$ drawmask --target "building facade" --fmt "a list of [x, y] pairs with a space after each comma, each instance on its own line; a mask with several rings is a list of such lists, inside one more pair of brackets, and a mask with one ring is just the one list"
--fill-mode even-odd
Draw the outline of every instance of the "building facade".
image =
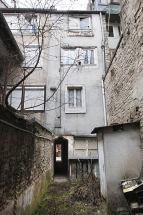
[[[24, 13], [14, 13], [15, 9], [4, 10], [6, 19], [19, 45], [25, 56], [25, 60], [23, 63], [23, 70], [25, 75], [34, 68], [34, 72], [21, 83], [12, 93], [9, 100], [12, 106], [26, 114], [26, 118], [30, 118], [34, 116], [52, 130], [55, 135], [54, 143], [55, 147], [53, 152], [54, 156], [53, 161], [54, 165], [53, 176], [60, 173], [68, 175], [71, 179], [76, 180], [84, 175], [84, 178], [91, 170], [91, 162], [93, 171], [98, 178], [98, 151], [96, 135], [90, 134], [95, 125], [102, 126], [105, 124], [103, 104], [103, 96], [102, 81], [103, 69], [102, 40], [103, 36], [102, 25], [106, 22], [102, 18], [101, 13], [93, 11], [85, 11], [75, 12], [51, 11], [41, 12], [36, 10], [34, 14], [29, 11]], [[9, 88], [11, 88], [19, 79], [21, 75], [12, 79]], [[45, 23], [45, 27], [37, 40], [37, 34]], [[38, 63], [37, 62], [40, 51], [41, 53]], [[22, 32], [23, 37], [20, 36]]]

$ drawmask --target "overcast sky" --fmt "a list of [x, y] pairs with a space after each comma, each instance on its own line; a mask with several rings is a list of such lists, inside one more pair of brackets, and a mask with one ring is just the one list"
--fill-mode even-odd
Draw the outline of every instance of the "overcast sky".
[[[17, 7], [25, 7], [30, 8], [30, 7], [34, 8], [32, 7], [39, 8], [49, 8], [51, 4], [52, 5], [55, 5], [55, 8], [61, 10], [61, 9], [68, 10], [68, 9], [73, 10], [85, 10], [87, 9], [87, 5], [89, 0], [16, 0], [17, 4]], [[15, 0], [4, 0], [10, 5], [8, 6], [14, 7], [14, 3], [13, 1]]]

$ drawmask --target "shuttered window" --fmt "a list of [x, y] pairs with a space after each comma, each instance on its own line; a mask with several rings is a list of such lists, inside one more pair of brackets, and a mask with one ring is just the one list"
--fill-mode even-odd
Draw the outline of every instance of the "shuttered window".
[[[41, 47], [37, 45], [27, 45], [29, 46], [25, 46], [25, 56], [24, 67], [35, 67], [36, 64], [38, 59]], [[40, 55], [40, 59], [36, 67], [41, 67], [41, 57]]]

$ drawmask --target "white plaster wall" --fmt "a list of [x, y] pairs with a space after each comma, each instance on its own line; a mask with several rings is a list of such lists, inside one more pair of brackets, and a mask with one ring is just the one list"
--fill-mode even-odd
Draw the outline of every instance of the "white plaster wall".
[[100, 184], [101, 194], [105, 199], [107, 196], [107, 187], [105, 173], [105, 168], [104, 153], [104, 145], [102, 137], [102, 132], [99, 132], [98, 135], [98, 151], [99, 157], [98, 155], [99, 159], [99, 166], [100, 180]]
[[117, 45], [119, 41], [120, 37], [118, 29], [118, 26], [121, 26], [118, 24], [112, 23], [108, 24], [114, 27], [113, 28], [114, 37], [108, 37], [108, 41], [109, 49], [116, 49]]
[[[67, 15], [62, 16], [61, 26], [62, 30], [54, 33], [54, 37], [50, 39], [49, 48], [49, 52], [50, 54], [48, 64], [47, 90], [47, 98], [51, 96], [53, 92], [49, 89], [52, 87], [58, 87], [60, 80], [60, 74], [62, 80], [65, 73], [68, 71], [66, 76], [61, 85], [61, 104], [60, 102], [60, 87], [54, 95], [54, 99], [50, 99], [47, 104], [46, 120], [47, 126], [49, 126], [54, 130], [56, 134], [63, 135], [65, 134], [72, 135], [90, 134], [94, 126], [102, 126], [104, 123], [103, 111], [102, 96], [101, 84], [102, 76], [102, 66], [101, 43], [101, 32], [100, 19], [98, 14], [94, 14], [92, 17], [92, 28], [94, 36], [93, 37], [69, 36], [67, 34], [68, 25], [67, 24]], [[69, 71], [67, 66], [60, 67], [60, 47], [64, 47], [72, 47], [76, 46], [81, 47], [97, 47], [98, 57], [98, 67], [94, 66], [73, 66]], [[65, 86], [68, 85], [80, 85], [80, 84], [85, 86], [86, 113], [78, 114], [73, 113], [71, 114], [65, 113]], [[57, 18], [57, 15], [52, 15], [51, 21]], [[61, 105], [61, 110], [59, 107]], [[58, 71], [62, 71], [61, 73]]]
[[105, 167], [105, 171], [107, 183], [107, 198], [112, 208], [114, 208], [113, 205], [120, 206], [124, 206], [124, 199], [123, 194], [120, 187], [120, 181], [123, 180], [132, 178], [139, 177], [142, 166], [142, 155], [140, 137], [139, 128], [139, 124], [138, 126], [134, 124], [127, 124], [123, 126], [123, 131], [112, 131], [112, 127], [106, 128], [103, 130], [104, 134], [103, 138], [104, 144], [104, 151]]

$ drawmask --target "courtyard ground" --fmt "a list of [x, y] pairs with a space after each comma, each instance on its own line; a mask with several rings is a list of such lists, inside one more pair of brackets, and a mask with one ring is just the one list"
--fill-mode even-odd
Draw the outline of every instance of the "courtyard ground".
[[100, 197], [99, 188], [99, 182], [83, 183], [81, 184], [77, 183], [63, 182], [61, 183], [53, 182], [47, 189], [43, 197], [34, 214], [35, 215], [100, 215], [98, 214], [104, 215], [108, 215], [107, 212], [107, 206], [105, 200]]

